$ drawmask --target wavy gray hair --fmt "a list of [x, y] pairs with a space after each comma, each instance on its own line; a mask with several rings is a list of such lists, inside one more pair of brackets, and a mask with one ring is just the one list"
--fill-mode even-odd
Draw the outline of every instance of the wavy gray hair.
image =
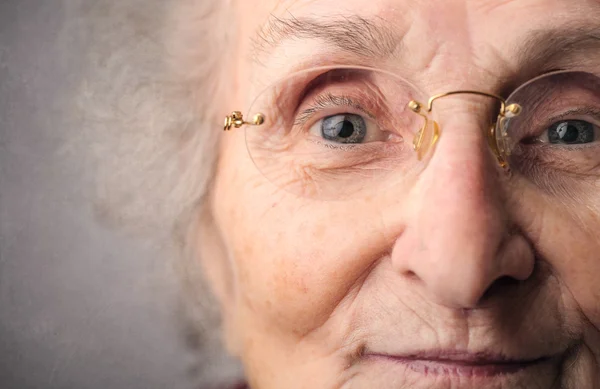
[[186, 304], [186, 315], [194, 325], [186, 327], [187, 341], [199, 349], [202, 383], [221, 381], [238, 371], [236, 367], [224, 368], [224, 353], [218, 349], [218, 331], [219, 321], [215, 303], [201, 278], [201, 273], [190, 234], [195, 234], [203, 212], [203, 205], [214, 171], [224, 97], [227, 66], [222, 59], [233, 43], [232, 5], [225, 0], [124, 0], [73, 3], [68, 6], [69, 18], [87, 48], [84, 57], [86, 71], [77, 98], [84, 125], [78, 138], [86, 142], [95, 166], [93, 174], [97, 177], [94, 196], [95, 211], [104, 222], [151, 234], [169, 254], [181, 258], [174, 263], [184, 279], [185, 295], [193, 304]]

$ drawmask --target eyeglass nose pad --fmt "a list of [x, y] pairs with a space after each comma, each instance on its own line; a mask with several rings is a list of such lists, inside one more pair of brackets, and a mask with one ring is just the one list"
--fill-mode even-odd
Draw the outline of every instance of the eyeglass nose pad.
[[430, 151], [432, 151], [439, 138], [440, 134], [440, 128], [438, 123], [434, 120], [430, 120], [425, 117], [425, 123], [415, 135], [413, 142], [413, 148], [417, 153], [417, 157], [419, 161], [423, 159]]
[[507, 133], [505, 128], [506, 122], [506, 117], [499, 117], [498, 121], [490, 127], [488, 138], [488, 143], [500, 166], [505, 169], [509, 170], [508, 161], [507, 159], [511, 152], [510, 147], [510, 138]]

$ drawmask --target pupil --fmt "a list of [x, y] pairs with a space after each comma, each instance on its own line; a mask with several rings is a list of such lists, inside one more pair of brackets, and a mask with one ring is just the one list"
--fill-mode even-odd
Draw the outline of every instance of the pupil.
[[577, 127], [571, 124], [569, 124], [566, 128], [566, 130], [561, 139], [565, 142], [573, 142], [578, 139], [578, 134], [579, 132]]
[[345, 120], [338, 124], [338, 136], [342, 138], [348, 138], [352, 136], [354, 132], [354, 126], [350, 121], [346, 120]]

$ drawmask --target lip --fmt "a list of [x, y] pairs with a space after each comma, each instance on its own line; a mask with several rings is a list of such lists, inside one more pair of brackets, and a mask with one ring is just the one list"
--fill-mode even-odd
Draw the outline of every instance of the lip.
[[532, 359], [522, 358], [510, 358], [500, 354], [484, 353], [473, 353], [449, 350], [419, 352], [407, 355], [394, 355], [379, 353], [366, 353], [362, 356], [367, 360], [400, 364], [418, 373], [425, 375], [456, 376], [463, 377], [492, 377], [502, 375], [514, 374], [552, 360], [552, 357], [541, 357]]

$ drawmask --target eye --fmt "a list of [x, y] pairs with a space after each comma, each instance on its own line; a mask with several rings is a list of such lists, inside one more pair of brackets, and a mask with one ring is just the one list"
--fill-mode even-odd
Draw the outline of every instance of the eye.
[[565, 120], [554, 123], [550, 126], [540, 141], [552, 144], [563, 144], [570, 145], [590, 143], [596, 141], [596, 130], [594, 124], [581, 120]]
[[383, 141], [390, 140], [390, 135], [385, 132], [380, 130], [378, 125], [374, 121], [364, 118], [363, 116], [352, 113], [343, 113], [327, 116], [317, 122], [309, 129], [310, 133], [330, 142], [342, 144], [352, 144]]
[[362, 143], [366, 141], [370, 135], [368, 132], [368, 122], [360, 115], [348, 113], [342, 113], [325, 117], [314, 124], [310, 130], [310, 132], [323, 138], [328, 141], [343, 144], [353, 144]]

